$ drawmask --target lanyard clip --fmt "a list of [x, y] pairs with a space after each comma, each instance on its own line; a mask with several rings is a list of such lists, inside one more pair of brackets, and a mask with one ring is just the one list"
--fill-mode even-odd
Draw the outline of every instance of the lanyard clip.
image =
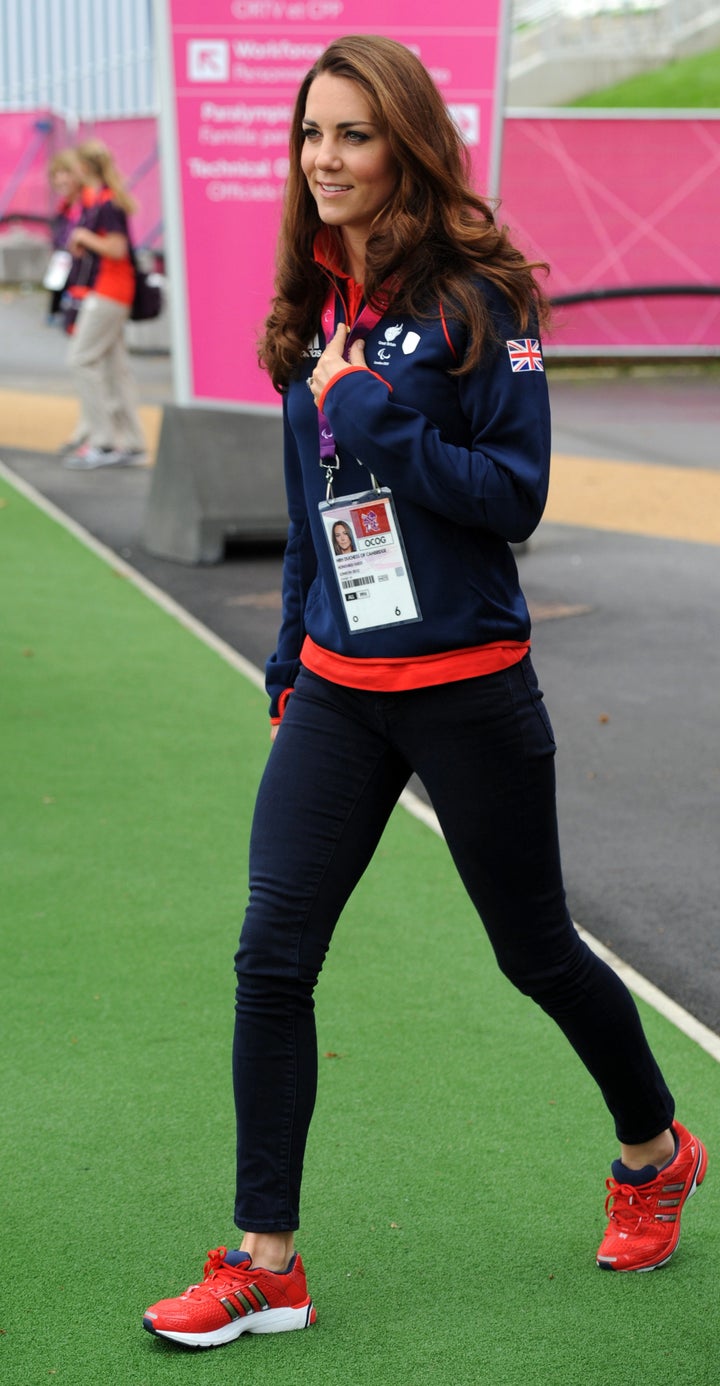
[[336, 452], [333, 458], [320, 456], [320, 465], [325, 469], [326, 489], [326, 501], [334, 500], [333, 483], [333, 473], [339, 470], [340, 466], [340, 460]]

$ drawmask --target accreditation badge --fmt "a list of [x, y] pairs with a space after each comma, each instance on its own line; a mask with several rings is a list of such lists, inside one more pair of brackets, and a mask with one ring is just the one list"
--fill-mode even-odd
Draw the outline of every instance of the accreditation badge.
[[387, 487], [321, 502], [319, 508], [349, 629], [353, 633], [422, 620], [398, 522], [391, 491]]

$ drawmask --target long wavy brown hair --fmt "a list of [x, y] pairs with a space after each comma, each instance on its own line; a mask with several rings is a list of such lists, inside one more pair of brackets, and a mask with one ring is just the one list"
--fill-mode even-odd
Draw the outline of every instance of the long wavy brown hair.
[[[371, 302], [385, 279], [398, 271], [400, 284], [393, 298], [393, 309], [422, 317], [437, 316], [441, 302], [468, 325], [470, 346], [457, 373], [468, 373], [478, 364], [490, 326], [488, 310], [474, 283], [478, 275], [495, 284], [512, 304], [521, 331], [533, 320], [546, 325], [549, 313], [547, 300], [532, 271], [548, 266], [527, 261], [511, 241], [506, 227], [497, 225], [491, 205], [472, 190], [469, 152], [426, 68], [405, 46], [382, 36], [354, 35], [333, 41], [308, 73], [298, 92], [290, 133], [290, 166], [278, 246], [275, 294], [258, 355], [277, 389], [285, 388], [318, 327], [327, 285], [326, 276], [313, 259], [313, 242], [322, 223], [301, 167], [303, 126], [308, 90], [322, 72], [351, 80], [363, 90], [378, 125], [387, 138], [400, 173], [394, 195], [376, 217], [366, 247], [365, 297]], [[338, 240], [338, 258], [342, 260], [340, 232], [332, 229]]]

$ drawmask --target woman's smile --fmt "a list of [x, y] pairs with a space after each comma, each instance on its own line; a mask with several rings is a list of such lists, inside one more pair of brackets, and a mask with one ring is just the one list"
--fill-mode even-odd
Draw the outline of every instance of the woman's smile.
[[341, 229], [349, 253], [362, 255], [373, 221], [392, 196], [397, 184], [398, 172], [388, 139], [378, 123], [362, 88], [351, 80], [324, 73], [315, 79], [309, 89], [303, 124], [302, 168], [322, 221]]
[[335, 196], [349, 191], [351, 188], [351, 184], [332, 184], [317, 180], [317, 187], [324, 196]]

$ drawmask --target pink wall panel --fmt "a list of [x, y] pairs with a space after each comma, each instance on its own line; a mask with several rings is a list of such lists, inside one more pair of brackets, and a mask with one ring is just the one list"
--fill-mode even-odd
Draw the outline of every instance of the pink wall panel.
[[157, 121], [152, 118], [101, 121], [82, 125], [73, 133], [69, 132], [63, 117], [43, 111], [0, 113], [0, 216], [22, 216], [47, 218], [54, 211], [55, 201], [48, 184], [47, 167], [52, 154], [67, 146], [74, 145], [87, 138], [100, 138], [111, 148], [119, 168], [140, 207], [132, 225], [136, 243], [161, 243], [161, 224], [162, 218], [157, 148]]
[[[580, 291], [656, 285], [720, 285], [720, 255], [717, 226], [720, 210], [720, 119], [648, 118], [507, 118], [505, 125], [500, 211], [526, 252], [550, 262], [549, 292], [554, 296]], [[694, 346], [706, 348], [720, 343], [720, 296], [714, 297], [647, 297], [558, 308], [554, 343], [564, 347]]]
[[46, 172], [48, 158], [57, 146], [55, 136], [58, 123], [55, 117], [44, 111], [4, 113], [0, 117], [0, 217], [18, 212], [43, 217], [48, 216], [52, 203]]

